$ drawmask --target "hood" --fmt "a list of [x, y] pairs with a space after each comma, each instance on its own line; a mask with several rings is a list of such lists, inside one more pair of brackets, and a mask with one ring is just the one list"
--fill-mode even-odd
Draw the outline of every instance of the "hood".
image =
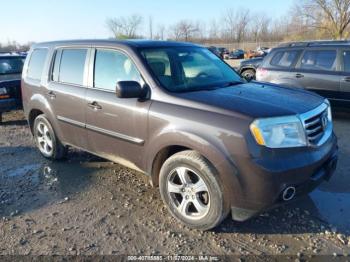
[[232, 111], [255, 118], [282, 116], [304, 113], [313, 109], [323, 103], [324, 99], [316, 94], [300, 89], [287, 88], [274, 85], [258, 83], [247, 83], [230, 87], [207, 91], [200, 91], [176, 94], [179, 97], [223, 109]]
[[17, 74], [0, 74], [0, 82], [3, 81], [18, 80], [22, 79], [21, 78], [21, 73]]

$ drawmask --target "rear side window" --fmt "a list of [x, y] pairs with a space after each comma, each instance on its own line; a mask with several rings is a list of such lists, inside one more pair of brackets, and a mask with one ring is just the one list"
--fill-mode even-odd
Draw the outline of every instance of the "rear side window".
[[350, 51], [344, 51], [343, 54], [343, 59], [344, 67], [343, 71], [346, 72], [350, 72]]
[[79, 85], [83, 85], [85, 64], [87, 53], [87, 49], [61, 49], [63, 50], [58, 50], [56, 54], [55, 59], [52, 78], [55, 81], [71, 84]]
[[334, 71], [336, 68], [336, 50], [310, 50], [305, 52], [301, 61], [300, 69], [315, 70]]
[[290, 51], [280, 51], [275, 54], [271, 60], [270, 64], [275, 66], [284, 67], [291, 67], [293, 63], [296, 59], [298, 55], [299, 51], [297, 50], [292, 50]]
[[140, 82], [141, 78], [140, 74], [136, 67], [130, 58], [124, 54], [120, 52], [111, 50], [97, 50], [95, 57], [94, 80], [94, 87], [115, 91], [117, 82], [120, 81], [135, 81]]
[[32, 52], [28, 67], [27, 75], [28, 77], [36, 80], [40, 80], [43, 70], [46, 58], [48, 51], [47, 49], [36, 49]]

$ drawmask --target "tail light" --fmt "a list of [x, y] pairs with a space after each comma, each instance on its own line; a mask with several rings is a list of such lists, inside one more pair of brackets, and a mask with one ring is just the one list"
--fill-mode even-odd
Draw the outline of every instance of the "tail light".
[[258, 68], [256, 72], [256, 78], [257, 80], [261, 80], [268, 76], [268, 70], [263, 68]]

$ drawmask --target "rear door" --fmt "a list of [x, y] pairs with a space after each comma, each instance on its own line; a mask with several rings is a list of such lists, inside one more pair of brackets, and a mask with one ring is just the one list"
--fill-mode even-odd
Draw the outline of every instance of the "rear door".
[[306, 48], [303, 53], [296, 67], [296, 71], [294, 77], [297, 82], [300, 86], [304, 88], [315, 92], [327, 98], [335, 98], [339, 94], [340, 86], [339, 64], [338, 53], [336, 48], [329, 48]]
[[143, 79], [132, 59], [124, 51], [113, 49], [103, 49], [98, 48], [91, 53], [90, 76], [90, 87], [87, 92], [87, 101], [84, 107], [86, 111], [86, 126], [88, 135], [89, 151], [94, 152], [101, 156], [130, 167], [134, 169], [141, 169], [143, 161], [143, 146], [146, 141], [147, 135], [148, 112], [152, 100], [140, 101], [136, 98], [118, 98], [116, 95], [116, 85], [118, 81], [136, 81], [144, 85]]
[[56, 50], [55, 57], [52, 64], [51, 77], [48, 87], [48, 91], [47, 95], [57, 118], [64, 142], [82, 148], [86, 148], [87, 142], [87, 136], [85, 126], [86, 89], [88, 70], [88, 62], [90, 49], [87, 47], [73, 47], [71, 48], [59, 48]]
[[341, 63], [340, 76], [341, 80], [340, 85], [340, 89], [339, 96], [337, 96], [334, 102], [340, 105], [350, 105], [350, 48], [343, 48], [345, 49], [341, 49]]
[[296, 73], [294, 67], [303, 49], [294, 49], [288, 48], [290, 49], [279, 49], [275, 51], [270, 55], [263, 60], [262, 67], [261, 65], [262, 70], [258, 70], [257, 75], [257, 81], [263, 81], [270, 82], [287, 86], [291, 86], [295, 87], [297, 85], [294, 77]]

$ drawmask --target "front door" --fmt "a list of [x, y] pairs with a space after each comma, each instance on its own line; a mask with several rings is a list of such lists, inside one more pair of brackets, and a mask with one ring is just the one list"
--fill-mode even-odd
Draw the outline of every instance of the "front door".
[[349, 106], [350, 104], [350, 49], [343, 49], [341, 55], [342, 60], [341, 67], [341, 73], [340, 91], [339, 96], [334, 102], [340, 106]]
[[301, 59], [296, 68], [295, 79], [298, 85], [308, 90], [313, 91], [327, 98], [331, 99], [335, 97], [339, 94], [340, 86], [340, 81], [339, 68], [336, 49], [306, 49], [301, 58]]
[[94, 56], [94, 66], [92, 70], [93, 77], [93, 81], [92, 87], [88, 89], [87, 94], [86, 119], [86, 125], [88, 136], [89, 150], [103, 157], [130, 167], [134, 169], [140, 169], [143, 160], [142, 156], [147, 137], [147, 132], [148, 112], [151, 101], [146, 101], [140, 102], [137, 98], [123, 99], [116, 97], [116, 83], [119, 81], [138, 81], [142, 85], [144, 84], [143, 80], [133, 61], [125, 53], [116, 50], [96, 49]]
[[85, 109], [86, 103], [85, 99], [86, 91], [88, 60], [89, 48], [69, 48], [65, 49], [57, 49], [52, 72], [51, 79], [48, 85], [48, 93], [46, 94], [49, 98], [58, 121], [63, 141], [74, 146], [82, 148], [86, 148], [86, 144], [87, 136], [85, 126]]

